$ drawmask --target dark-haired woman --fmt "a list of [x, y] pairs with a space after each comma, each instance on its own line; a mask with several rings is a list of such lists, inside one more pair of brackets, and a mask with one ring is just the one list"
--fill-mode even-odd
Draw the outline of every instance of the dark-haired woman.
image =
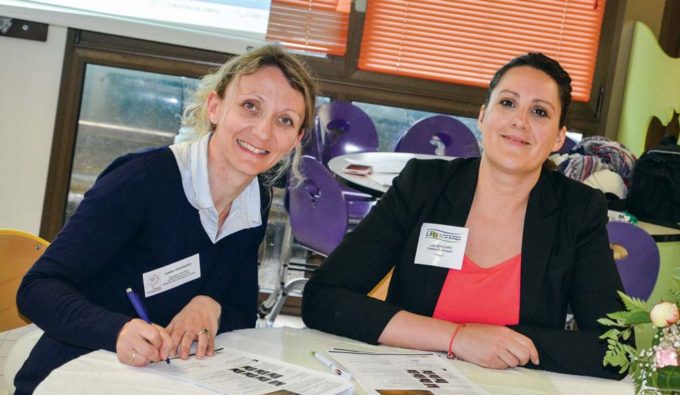
[[[482, 157], [450, 161], [410, 161], [391, 188], [362, 223], [348, 235], [306, 285], [303, 302], [303, 319], [307, 326], [368, 342], [418, 349], [440, 351], [481, 366], [499, 369], [523, 366], [573, 374], [620, 378], [616, 371], [601, 366], [607, 343], [598, 338], [602, 331], [595, 320], [621, 308], [616, 292], [622, 288], [608, 243], [606, 208], [604, 194], [547, 169], [544, 165], [550, 153], [560, 148], [566, 135], [565, 119], [571, 98], [571, 79], [557, 62], [541, 54], [530, 53], [514, 59], [495, 73], [478, 118], [484, 150]], [[386, 302], [365, 295], [394, 267]], [[573, 311], [579, 331], [564, 331], [568, 305]]]

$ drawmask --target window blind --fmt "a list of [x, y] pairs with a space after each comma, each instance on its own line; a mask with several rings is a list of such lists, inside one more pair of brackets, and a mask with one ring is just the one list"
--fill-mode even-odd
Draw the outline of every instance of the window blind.
[[268, 28], [266, 35], [266, 40], [281, 42], [284, 46], [296, 50], [321, 53], [341, 56], [345, 55], [351, 0], [272, 0], [271, 5]]
[[368, 0], [358, 68], [362, 70], [449, 82], [458, 84], [486, 87], [494, 72], [512, 58], [527, 52], [541, 52], [559, 61], [572, 77], [573, 99], [579, 101], [589, 100], [606, 0]]

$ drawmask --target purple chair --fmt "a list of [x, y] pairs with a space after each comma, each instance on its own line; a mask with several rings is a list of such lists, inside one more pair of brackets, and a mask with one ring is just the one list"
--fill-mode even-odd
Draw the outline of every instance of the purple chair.
[[480, 156], [480, 151], [478, 142], [474, 135], [465, 124], [452, 117], [443, 115], [436, 115], [419, 120], [415, 123], [401, 136], [396, 145], [394, 151], [460, 157], [476, 157]]
[[301, 169], [305, 179], [297, 188], [288, 188], [289, 200], [289, 219], [292, 232], [298, 242], [307, 248], [326, 256], [339, 244], [348, 228], [348, 208], [339, 185], [327, 169], [320, 162], [308, 156], [302, 157]]
[[607, 226], [610, 245], [613, 251], [618, 271], [622, 281], [625, 293], [631, 296], [645, 300], [649, 298], [656, 283], [660, 266], [660, 257], [657, 245], [652, 237], [644, 230], [634, 225], [624, 222], [610, 221]]
[[[307, 150], [325, 165], [333, 157], [345, 154], [361, 152], [376, 152], [379, 145], [375, 126], [370, 118], [362, 109], [348, 102], [336, 101], [318, 106], [313, 133], [320, 143], [317, 147], [318, 156], [313, 154], [311, 149]], [[340, 184], [344, 197], [348, 204], [348, 213], [350, 222], [354, 223], [363, 219], [374, 203], [371, 196]]]
[[570, 138], [566, 136], [562, 146], [561, 147], [557, 152], [557, 153], [562, 154], [568, 153], [576, 146], [576, 142]]
[[313, 128], [309, 134], [303, 139], [302, 144], [302, 154], [305, 155], [311, 156], [315, 158], [320, 161], [322, 157], [323, 145], [320, 127], [318, 125], [318, 118], [315, 118], [315, 123]]
[[307, 278], [299, 278], [286, 282], [287, 273], [289, 269], [311, 272], [317, 267], [306, 263], [306, 259], [302, 264], [290, 261], [293, 236], [302, 247], [327, 257], [333, 249], [339, 244], [347, 231], [350, 222], [348, 212], [351, 201], [345, 199], [344, 193], [328, 169], [314, 157], [304, 155], [301, 162], [301, 171], [305, 179], [300, 185], [294, 188], [289, 187], [287, 191], [289, 221], [284, 232], [283, 243], [281, 258], [282, 264], [279, 269], [279, 284], [266, 301], [261, 304], [258, 312], [261, 319], [266, 320], [261, 326], [271, 326], [282, 308], [289, 293], [294, 290], [301, 289], [306, 282]]
[[317, 116], [315, 127], [322, 138], [322, 161], [325, 165], [332, 158], [343, 154], [363, 152], [372, 152], [377, 151], [379, 146], [378, 137], [374, 123], [364, 111], [351, 103], [339, 101], [335, 101], [317, 107]]

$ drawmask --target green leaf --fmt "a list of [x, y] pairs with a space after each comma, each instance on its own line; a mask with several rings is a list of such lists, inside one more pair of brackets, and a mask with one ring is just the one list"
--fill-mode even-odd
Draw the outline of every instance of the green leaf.
[[632, 312], [628, 311], [617, 311], [619, 312], [614, 312], [607, 314], [607, 317], [618, 321], [619, 320], [626, 320], [628, 316], [632, 314]]
[[648, 313], [652, 309], [645, 302], [640, 299], [629, 296], [618, 290], [618, 293], [626, 308], [628, 310], [632, 312], [639, 311], [644, 311]]
[[650, 316], [648, 311], [635, 311], [637, 312], [632, 312], [628, 317], [626, 322], [630, 325], [649, 323], [651, 322]]
[[609, 342], [609, 347], [605, 354], [603, 361], [604, 366], [608, 365], [617, 366], [621, 367], [620, 372], [622, 373], [626, 371], [630, 366], [630, 362], [628, 356], [629, 355], [628, 350], [629, 346], [625, 345], [615, 342]]
[[612, 328], [603, 333], [599, 338], [602, 339], [613, 339], [615, 340], [619, 338], [619, 336], [622, 332], [616, 328]]
[[666, 367], [658, 369], [652, 378], [653, 383], [656, 388], [663, 390], [680, 390], [680, 367], [676, 366], [666, 366]]
[[612, 320], [608, 318], [601, 318], [596, 321], [602, 325], [607, 326], [625, 327], [626, 325], [617, 321]]
[[632, 333], [632, 332], [630, 328], [621, 332], [621, 336], [624, 341], [629, 339]]

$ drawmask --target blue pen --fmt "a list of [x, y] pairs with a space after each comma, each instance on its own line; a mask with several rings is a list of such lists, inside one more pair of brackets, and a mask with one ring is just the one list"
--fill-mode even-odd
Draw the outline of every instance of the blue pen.
[[[152, 323], [145, 308], [140, 298], [131, 288], [127, 288], [126, 291], [127, 295], [137, 314], [141, 319], [150, 324]], [[169, 356], [166, 360], [166, 363], [170, 363]]]

